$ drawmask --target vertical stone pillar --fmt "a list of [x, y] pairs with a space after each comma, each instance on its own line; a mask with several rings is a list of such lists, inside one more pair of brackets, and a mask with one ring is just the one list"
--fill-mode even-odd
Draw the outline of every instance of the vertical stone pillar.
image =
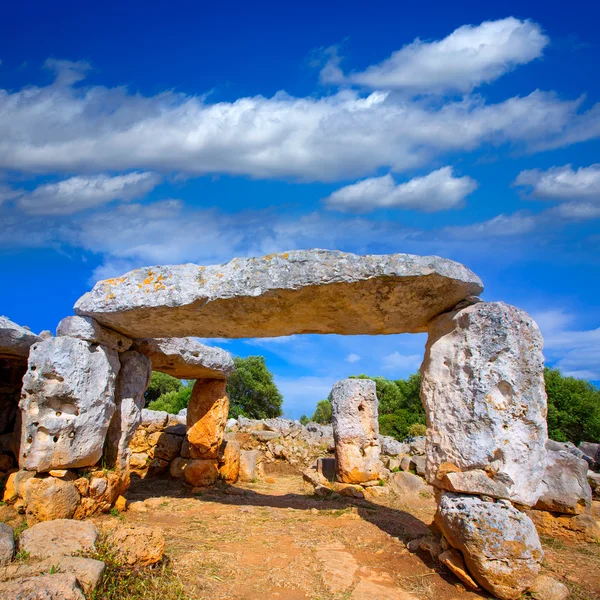
[[108, 430], [104, 452], [104, 456], [107, 466], [115, 468], [123, 480], [123, 487], [127, 487], [129, 476], [129, 460], [131, 452], [128, 446], [135, 431], [141, 423], [144, 404], [144, 395], [151, 376], [151, 362], [149, 358], [135, 351], [128, 351], [120, 355], [121, 368], [117, 377], [115, 388], [115, 401], [116, 409]]
[[229, 409], [229, 401], [226, 391], [226, 379], [197, 379], [194, 385], [187, 411], [187, 437], [189, 442], [192, 459], [186, 468], [184, 475], [187, 481], [193, 485], [208, 485], [216, 480], [218, 476], [219, 451], [224, 438], [225, 430]]
[[333, 433], [335, 445], [336, 463], [336, 476], [339, 482], [359, 484], [379, 479], [381, 472], [378, 414], [378, 404], [375, 381], [363, 379], [347, 379], [336, 383], [331, 391]]
[[546, 463], [546, 398], [543, 369], [542, 336], [535, 322], [522, 310], [500, 302], [488, 303], [479, 302], [462, 309], [441, 315], [430, 324], [425, 359], [421, 368], [422, 379], [421, 396], [427, 415], [427, 478], [438, 490], [438, 509], [436, 521], [450, 545], [461, 552], [472, 575], [480, 585], [502, 599], [516, 598], [530, 586], [538, 572], [543, 555], [537, 533], [530, 519], [514, 507], [534, 506], [539, 496]]

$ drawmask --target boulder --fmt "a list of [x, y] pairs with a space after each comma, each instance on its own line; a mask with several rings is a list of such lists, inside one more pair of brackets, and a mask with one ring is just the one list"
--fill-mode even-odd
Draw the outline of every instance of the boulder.
[[85, 597], [80, 587], [74, 574], [70, 573], [57, 573], [16, 579], [11, 581], [0, 583], [0, 597], [8, 599], [25, 600], [85, 600]]
[[229, 408], [229, 401], [226, 391], [226, 381], [221, 379], [198, 379], [194, 385], [187, 412], [187, 425], [188, 429], [187, 436], [192, 448], [192, 454], [197, 453], [194, 457], [213, 458], [218, 458], [218, 452], [224, 437], [225, 429]]
[[161, 431], [166, 427], [169, 420], [169, 413], [162, 411], [156, 411], [148, 409], [142, 409], [142, 421], [141, 425], [150, 433]]
[[413, 495], [425, 491], [427, 486], [421, 478], [409, 472], [399, 471], [390, 475], [388, 482], [388, 484], [393, 491], [398, 495]]
[[219, 474], [217, 460], [211, 459], [207, 460], [195, 459], [190, 459], [187, 464], [184, 470], [184, 477], [187, 483], [195, 487], [205, 487], [214, 484], [218, 478]]
[[74, 515], [80, 500], [80, 495], [73, 481], [67, 481], [49, 476], [31, 478], [24, 485], [24, 498], [26, 505], [27, 523], [31, 525], [43, 521], [48, 521], [56, 519], [71, 519]]
[[389, 456], [393, 456], [393, 457], [408, 453], [408, 445], [402, 442], [400, 442], [393, 437], [380, 435], [379, 438], [381, 450], [381, 454]]
[[142, 410], [144, 406], [144, 395], [151, 376], [151, 363], [147, 357], [134, 351], [126, 351], [119, 356], [121, 367], [117, 378], [115, 388], [115, 403], [116, 409], [108, 429], [105, 448], [105, 456], [106, 464], [117, 469], [121, 474], [128, 471], [130, 453], [129, 444], [142, 420]]
[[240, 464], [241, 448], [239, 443], [233, 440], [228, 440], [223, 443], [224, 448], [221, 449], [221, 456], [219, 470], [219, 474], [222, 479], [228, 483], [232, 484], [238, 480], [240, 468]]
[[569, 590], [565, 585], [546, 575], [539, 575], [529, 589], [528, 594], [535, 600], [566, 600], [569, 596]]
[[42, 341], [40, 337], [32, 332], [27, 328], [19, 325], [4, 316], [0, 316], [0, 355], [18, 357], [22, 359], [26, 362], [29, 354], [30, 348], [34, 343]]
[[426, 436], [412, 436], [407, 438], [404, 443], [408, 446], [408, 453], [412, 456], [424, 456], [426, 452]]
[[410, 468], [414, 470], [418, 475], [425, 477], [426, 473], [426, 460], [425, 456], [411, 456]]
[[545, 466], [546, 418], [546, 396], [543, 371], [542, 336], [535, 322], [524, 311], [500, 302], [490, 303], [480, 302], [458, 311], [443, 314], [430, 324], [424, 362], [421, 368], [422, 378], [421, 396], [427, 413], [427, 478], [432, 483], [436, 482], [438, 468], [444, 463], [452, 463], [462, 471], [484, 469], [492, 479], [506, 486], [511, 500], [530, 507], [537, 502]]
[[194, 338], [188, 337], [181, 338], [155, 338], [137, 339], [133, 342], [135, 350], [149, 357], [152, 362], [152, 370], [162, 372], [181, 379], [226, 379], [235, 369], [231, 353], [219, 348], [205, 345]]
[[0, 565], [4, 565], [10, 562], [13, 557], [15, 548], [14, 539], [14, 533], [12, 527], [4, 523], [0, 523]]
[[335, 383], [331, 392], [333, 433], [335, 442], [337, 480], [346, 483], [358, 484], [379, 479], [381, 471], [378, 413], [378, 402], [375, 382], [367, 379], [348, 379]]
[[536, 530], [531, 520], [512, 506], [509, 501], [487, 502], [475, 496], [460, 495], [444, 492], [441, 497], [435, 519], [436, 523], [451, 546], [461, 551], [470, 574], [482, 587], [503, 600], [512, 600], [520, 597], [522, 593], [532, 585], [539, 571], [543, 553]]
[[178, 479], [184, 477], [184, 473], [187, 466], [189, 462], [189, 459], [181, 457], [176, 457], [178, 458], [173, 459], [169, 466], [169, 473], [171, 477]]
[[11, 473], [8, 477], [5, 484], [3, 500], [5, 502], [14, 502], [19, 497], [24, 497], [24, 485], [27, 481], [35, 476], [35, 472], [22, 470]]
[[593, 543], [597, 543], [600, 539], [600, 526], [596, 521], [592, 515], [583, 513], [574, 515], [555, 513], [537, 509], [535, 510], [527, 510], [526, 513], [535, 525], [538, 532], [543, 535], [551, 537], [568, 538], [576, 542], [583, 541]]
[[115, 411], [114, 394], [115, 380], [120, 368], [120, 363], [116, 352], [105, 347], [78, 339], [63, 337], [57, 337], [38, 342], [31, 347], [27, 373], [23, 381], [23, 396], [20, 404], [22, 420], [19, 464], [21, 468], [45, 472], [53, 469], [74, 468], [93, 466], [100, 460], [109, 423]]
[[465, 472], [456, 471], [448, 472], [443, 477], [441, 483], [441, 487], [453, 492], [489, 496], [495, 498], [508, 498], [509, 494], [507, 488], [501, 483], [490, 478], [485, 471], [479, 470], [463, 471]]
[[57, 336], [76, 338], [86, 341], [102, 345], [118, 352], [125, 352], [131, 347], [132, 343], [131, 339], [117, 332], [103, 327], [92, 318], [79, 316], [70, 316], [61, 320], [58, 325], [56, 332]]
[[161, 530], [157, 528], [136, 526], [137, 527], [120, 526], [112, 532], [111, 541], [113, 546], [117, 554], [123, 563], [130, 566], [141, 567], [157, 563], [162, 559], [165, 551], [165, 541], [164, 536]]
[[592, 461], [592, 467], [600, 470], [600, 443], [585, 442], [581, 442], [578, 447], [579, 450]]
[[336, 459], [333, 457], [319, 457], [316, 462], [316, 469], [319, 474], [327, 481], [334, 481], [336, 474]]
[[535, 508], [541, 510], [570, 514], [575, 514], [587, 511], [591, 508], [592, 495], [590, 486], [587, 480], [588, 465], [586, 461], [579, 458], [566, 451], [559, 451], [547, 450], [546, 467], [542, 482], [541, 494]]
[[175, 458], [180, 454], [183, 438], [180, 436], [171, 434], [164, 432], [157, 432], [149, 436], [151, 445], [154, 445], [154, 458], [164, 460], [169, 462]]
[[267, 337], [304, 333], [371, 334], [423, 332], [431, 320], [469, 296], [479, 294], [483, 289], [480, 279], [461, 264], [434, 256], [423, 257], [404, 254], [359, 256], [343, 252], [320, 250], [301, 250], [255, 258], [236, 258], [226, 264], [204, 267], [196, 265], [158, 266], [134, 270], [121, 277], [98, 282], [91, 291], [78, 300], [75, 306], [75, 314], [90, 316], [105, 326], [122, 332], [134, 338], [194, 336], [212, 338], [226, 337], [241, 338]]
[[600, 473], [596, 473], [592, 471], [587, 471], [587, 477], [588, 483], [591, 489], [593, 498], [596, 499], [600, 499]]
[[263, 455], [261, 451], [255, 450], [248, 451], [243, 449], [240, 453], [239, 480], [243, 482], [252, 482], [259, 478], [262, 474], [261, 464], [263, 459]]
[[95, 550], [95, 545], [98, 535], [96, 528], [92, 522], [64, 519], [58, 519], [50, 521], [42, 522], [34, 525], [21, 534], [19, 545], [20, 549], [29, 553], [31, 558], [42, 559], [58, 556], [70, 556], [74, 554], [85, 552], [91, 552]]

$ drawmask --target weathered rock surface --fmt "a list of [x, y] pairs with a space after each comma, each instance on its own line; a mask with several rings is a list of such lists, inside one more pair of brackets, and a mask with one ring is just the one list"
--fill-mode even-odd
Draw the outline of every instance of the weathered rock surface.
[[575, 456], [566, 451], [559, 451], [547, 450], [546, 467], [542, 482], [541, 495], [535, 507], [537, 509], [569, 514], [583, 513], [591, 507], [592, 495], [590, 486], [587, 480], [588, 465], [586, 461]]
[[21, 600], [85, 600], [85, 596], [78, 584], [76, 577], [70, 573], [57, 573], [19, 579], [0, 583], [0, 597], [8, 599]]
[[526, 513], [535, 525], [538, 532], [546, 536], [571, 539], [576, 542], [584, 541], [593, 543], [597, 543], [600, 538], [600, 526], [596, 521], [592, 515], [583, 513], [574, 515], [560, 514], [537, 509], [535, 510], [527, 510]]
[[0, 523], [0, 566], [8, 563], [12, 560], [15, 548], [14, 539], [14, 533], [12, 527], [4, 523]]
[[486, 502], [475, 496], [458, 495], [444, 492], [439, 503], [435, 521], [452, 547], [460, 550], [471, 575], [483, 587], [500, 598], [508, 600], [519, 598], [523, 591], [531, 586], [539, 571], [543, 553], [536, 530], [531, 520], [524, 514], [512, 507], [508, 501]]
[[28, 553], [33, 558], [43, 559], [55, 556], [69, 556], [82, 552], [89, 552], [94, 550], [98, 534], [95, 526], [90, 522], [65, 519], [57, 519], [36, 524], [23, 532], [20, 539], [20, 548]]
[[142, 410], [144, 406], [144, 394], [151, 376], [151, 363], [148, 357], [134, 351], [129, 351], [119, 355], [121, 367], [117, 377], [115, 388], [115, 412], [111, 420], [107, 434], [105, 450], [105, 457], [107, 465], [114, 467], [121, 473], [127, 473], [131, 452], [128, 446], [135, 432], [142, 420]]
[[546, 575], [539, 575], [531, 586], [528, 591], [529, 595], [536, 600], [566, 600], [569, 596], [569, 590], [565, 585]]
[[363, 379], [347, 379], [336, 383], [331, 392], [333, 433], [335, 444], [337, 479], [341, 482], [356, 484], [379, 479], [381, 471], [378, 413], [378, 402], [375, 381]]
[[413, 473], [400, 471], [401, 472], [392, 473], [389, 478], [388, 484], [393, 491], [398, 495], [414, 495], [426, 491], [427, 486], [422, 479]]
[[55, 519], [71, 519], [75, 514], [80, 498], [80, 494], [72, 481], [66, 481], [52, 477], [36, 477], [27, 480], [23, 487], [26, 506], [27, 523], [31, 525], [43, 521], [49, 521]]
[[21, 468], [43, 472], [53, 469], [72, 468], [95, 465], [101, 457], [107, 429], [115, 410], [114, 395], [115, 380], [120, 368], [117, 352], [99, 345], [68, 337], [58, 337], [35, 343], [30, 350], [28, 370], [23, 381], [23, 397], [20, 404], [22, 416], [20, 464]]
[[442, 463], [452, 463], [462, 470], [481, 469], [508, 489], [510, 499], [527, 506], [533, 506], [538, 499], [545, 466], [546, 418], [546, 396], [543, 372], [542, 337], [538, 327], [528, 315], [519, 309], [505, 304], [480, 302], [457, 312], [447, 313], [434, 320], [430, 327], [424, 363], [421, 368], [422, 378], [421, 394], [428, 418], [427, 468], [429, 481], [439, 486], [437, 471]]
[[163, 430], [166, 427], [169, 420], [169, 414], [162, 411], [156, 411], [148, 409], [142, 409], [142, 426], [146, 428], [148, 432]]
[[112, 534], [111, 541], [114, 547], [123, 563], [132, 566], [145, 566], [159, 562], [163, 557], [165, 550], [165, 541], [164, 536], [161, 530], [157, 528], [136, 526], [136, 527], [119, 526]]
[[584, 453], [593, 463], [591, 466], [597, 469], [600, 469], [600, 443], [585, 442], [581, 442], [577, 448]]
[[132, 343], [131, 339], [117, 332], [103, 327], [92, 318], [79, 316], [69, 316], [61, 320], [58, 325], [56, 330], [57, 336], [70, 337], [75, 338], [94, 343], [100, 344], [118, 352], [125, 352], [131, 347]]
[[222, 454], [220, 459], [219, 474], [222, 479], [228, 483], [234, 483], [238, 480], [240, 468], [241, 447], [239, 443], [233, 440], [224, 442], [221, 452]]
[[508, 498], [509, 494], [505, 485], [489, 477], [485, 471], [479, 470], [473, 470], [462, 472], [456, 471], [446, 473], [442, 479], [442, 484], [445, 489], [454, 492], [489, 496], [495, 498]]
[[263, 459], [263, 454], [258, 450], [243, 451], [243, 449], [240, 453], [239, 476], [239, 480], [243, 482], [251, 482], [259, 478], [262, 474], [261, 464]]
[[197, 379], [194, 385], [187, 412], [187, 437], [193, 449], [197, 454], [192, 453], [194, 458], [217, 458], [222, 441], [223, 441], [229, 408], [229, 401], [226, 391], [226, 381], [222, 379]]
[[393, 456], [397, 456], [408, 453], [409, 449], [408, 445], [403, 442], [400, 442], [394, 438], [387, 436], [380, 435], [379, 438], [381, 450], [381, 455]]
[[209, 486], [215, 483], [219, 475], [218, 467], [218, 463], [216, 459], [210, 460], [194, 459], [190, 459], [187, 464], [184, 470], [184, 476], [186, 481], [193, 486], [198, 487], [202, 487]]
[[35, 343], [41, 341], [40, 337], [32, 332], [27, 328], [20, 326], [4, 316], [0, 316], [0, 355], [4, 355], [18, 357], [27, 360], [31, 346]]
[[185, 337], [183, 338], [157, 338], [135, 339], [134, 344], [134, 349], [139, 352], [148, 356], [152, 362], [152, 370], [166, 373], [174, 377], [184, 379], [225, 379], [234, 371], [234, 363], [230, 353], [220, 348], [205, 345], [193, 338]]
[[452, 261], [433, 256], [423, 257], [404, 254], [359, 256], [335, 251], [308, 250], [287, 252], [258, 258], [235, 259], [226, 264], [204, 267], [196, 265], [160, 266], [134, 270], [121, 277], [98, 282], [91, 291], [78, 300], [75, 306], [75, 314], [91, 316], [103, 325], [135, 338], [184, 337], [264, 337], [303, 333], [375, 334], [423, 331], [431, 319], [452, 308], [467, 296], [479, 294], [483, 289], [480, 279], [465, 267]]
[[465, 564], [462, 554], [456, 548], [451, 548], [441, 553], [438, 557], [440, 562], [449, 568], [449, 570], [471, 589], [478, 589], [479, 587], [470, 575]]

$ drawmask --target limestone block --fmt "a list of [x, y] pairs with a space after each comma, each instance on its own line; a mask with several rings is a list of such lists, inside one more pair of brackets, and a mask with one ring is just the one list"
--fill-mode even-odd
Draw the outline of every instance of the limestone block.
[[130, 468], [137, 470], [141, 470], [147, 468], [150, 462], [148, 454], [144, 453], [132, 453], [130, 457]]
[[382, 455], [385, 455], [395, 457], [404, 454], [408, 453], [408, 445], [393, 438], [389, 436], [380, 435], [379, 437]]
[[460, 495], [444, 492], [441, 497], [435, 517], [435, 521], [451, 546], [461, 551], [470, 573], [479, 585], [503, 600], [512, 600], [520, 597], [523, 592], [531, 586], [539, 572], [543, 553], [536, 530], [531, 520], [524, 514], [515, 509], [508, 501], [486, 502], [475, 496]]
[[527, 516], [531, 519], [539, 533], [550, 537], [569, 538], [575, 541], [583, 541], [595, 543], [600, 539], [600, 526], [591, 514], [581, 514], [571, 515], [554, 513], [537, 509], [526, 511]]
[[421, 368], [422, 378], [421, 396], [427, 413], [427, 477], [430, 482], [436, 482], [438, 468], [445, 462], [452, 463], [464, 471], [482, 468], [494, 479], [507, 487], [511, 500], [527, 506], [533, 506], [538, 499], [545, 466], [546, 418], [546, 396], [543, 372], [542, 337], [538, 327], [526, 313], [507, 304], [481, 302], [456, 312], [444, 314], [431, 322], [424, 361]]
[[0, 522], [0, 565], [9, 564], [13, 557], [15, 549], [14, 536], [14, 531], [9, 525]]
[[4, 316], [0, 316], [0, 355], [5, 355], [19, 357], [26, 361], [29, 354], [30, 347], [35, 343], [42, 340], [39, 336], [31, 332], [28, 328], [20, 326]]
[[102, 345], [118, 352], [125, 352], [131, 347], [132, 343], [131, 339], [115, 331], [103, 327], [92, 318], [79, 316], [70, 316], [61, 320], [58, 325], [56, 332], [57, 336], [77, 338], [86, 341]]
[[565, 451], [557, 451], [547, 450], [546, 467], [542, 482], [541, 495], [535, 507], [537, 509], [569, 514], [575, 514], [587, 511], [591, 508], [592, 495], [590, 486], [587, 480], [588, 465], [586, 461], [575, 456]]
[[43, 472], [55, 469], [93, 466], [100, 460], [108, 427], [115, 410], [114, 395], [115, 380], [120, 368], [117, 352], [104, 347], [74, 338], [58, 337], [36, 343], [31, 348], [27, 372], [23, 382], [23, 397], [20, 405], [22, 418], [20, 464], [21, 468]]
[[242, 450], [240, 453], [239, 480], [243, 482], [252, 482], [261, 477], [262, 473], [262, 469], [263, 453], [258, 450]]
[[147, 431], [143, 429], [139, 428], [134, 432], [131, 441], [130, 439], [129, 448], [132, 453], [146, 452], [150, 447], [148, 439], [149, 435]]
[[119, 278], [98, 282], [91, 291], [78, 300], [75, 306], [75, 314], [91, 316], [104, 326], [120, 331], [134, 338], [156, 338], [194, 336], [210, 338], [227, 337], [267, 337], [300, 333], [374, 334], [424, 331], [431, 320], [470, 295], [478, 295], [483, 289], [480, 279], [461, 264], [434, 256], [423, 257], [404, 254], [360, 256], [341, 252], [321, 250], [301, 250], [255, 258], [237, 258], [226, 264], [205, 267], [191, 264], [153, 267], [134, 270]]
[[125, 565], [141, 567], [157, 563], [162, 559], [165, 551], [165, 540], [162, 532], [159, 528], [135, 526], [137, 527], [120, 526], [112, 532], [111, 541], [118, 555]]
[[164, 460], [169, 462], [178, 456], [179, 456], [182, 443], [182, 437], [165, 433], [158, 434], [157, 444], [154, 447], [154, 458]]
[[187, 412], [187, 437], [192, 447], [204, 458], [218, 458], [219, 449], [224, 438], [225, 429], [229, 408], [229, 400], [227, 396], [225, 380], [207, 379], [198, 379], [194, 385]]
[[569, 596], [569, 590], [565, 585], [546, 575], [539, 575], [529, 589], [528, 594], [535, 600], [566, 600]]
[[121, 473], [127, 473], [131, 450], [129, 446], [131, 440], [142, 420], [142, 411], [144, 404], [144, 395], [151, 376], [151, 363], [147, 357], [134, 351], [121, 353], [120, 358], [121, 367], [116, 380], [115, 393], [115, 402], [116, 410], [111, 420], [107, 435], [105, 449], [105, 460], [107, 465], [114, 467]]
[[359, 379], [346, 379], [335, 384], [331, 391], [333, 432], [335, 444], [337, 479], [341, 482], [356, 484], [379, 479], [381, 472], [378, 414], [378, 403], [375, 382], [371, 380]]
[[70, 556], [77, 553], [95, 551], [95, 545], [98, 535], [96, 528], [90, 521], [82, 521], [66, 519], [57, 519], [36, 524], [24, 531], [21, 535], [19, 544], [20, 548], [29, 553], [32, 558], [43, 559], [55, 556]]
[[472, 470], [463, 472], [455, 471], [446, 473], [442, 479], [442, 487], [452, 492], [489, 496], [495, 498], [508, 498], [509, 494], [507, 488], [501, 483], [490, 478], [485, 471], [479, 470]]
[[204, 345], [194, 338], [187, 337], [181, 338], [173, 337], [171, 338], [157, 338], [135, 339], [134, 344], [134, 349], [150, 358], [152, 365], [152, 370], [162, 372], [181, 379], [226, 379], [234, 370], [234, 363], [230, 353], [220, 348]]
[[35, 472], [21, 470], [11, 473], [6, 480], [3, 501], [8, 503], [13, 502], [19, 497], [24, 497], [24, 487], [25, 482], [34, 477]]
[[36, 477], [28, 480], [24, 486], [24, 498], [26, 505], [27, 524], [31, 525], [43, 521], [47, 521], [55, 519], [69, 519], [73, 517], [80, 499], [80, 495], [73, 482], [51, 477]]
[[593, 498], [596, 499], [600, 499], [600, 473], [596, 473], [592, 471], [587, 471], [587, 477], [588, 483], [591, 489]]
[[578, 447], [592, 462], [591, 466], [597, 469], [600, 468], [600, 443], [585, 442], [581, 442]]
[[415, 495], [426, 490], [427, 487], [421, 478], [409, 472], [399, 471], [390, 475], [388, 482], [388, 484], [393, 491], [398, 495]]
[[221, 450], [221, 456], [219, 470], [220, 477], [225, 481], [230, 484], [234, 483], [238, 480], [240, 467], [240, 460], [241, 448], [239, 443], [233, 440], [227, 440], [229, 441], [224, 441]]
[[184, 476], [186, 481], [193, 486], [198, 487], [203, 487], [211, 485], [217, 481], [219, 475], [217, 460], [210, 460], [190, 459], [184, 471]]
[[169, 473], [171, 477], [176, 478], [180, 478], [184, 477], [184, 472], [190, 460], [180, 457], [176, 457], [178, 458], [173, 459], [169, 466]]
[[317, 460], [316, 469], [318, 473], [328, 481], [332, 481], [335, 479], [336, 469], [336, 459], [333, 457], [319, 457]]
[[0, 584], [0, 597], [8, 599], [18, 599], [41, 598], [51, 600], [85, 600], [85, 597], [80, 587], [74, 574], [70, 573], [56, 573], [11, 580]]
[[148, 409], [142, 409], [142, 426], [150, 433], [163, 430], [167, 425], [169, 418], [169, 414], [162, 411], [156, 411]]
[[450, 548], [442, 553], [437, 557], [441, 563], [448, 567], [450, 571], [462, 581], [469, 589], [479, 589], [479, 587], [470, 575], [465, 564], [462, 554], [456, 548]]

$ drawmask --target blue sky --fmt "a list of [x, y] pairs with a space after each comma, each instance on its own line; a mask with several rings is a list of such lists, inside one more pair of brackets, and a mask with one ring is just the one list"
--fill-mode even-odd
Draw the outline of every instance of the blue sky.
[[[145, 265], [185, 263], [213, 264], [241, 256], [315, 247], [366, 253], [406, 252], [439, 255], [463, 262], [484, 279], [486, 300], [505, 300], [532, 313], [545, 334], [547, 362], [571, 374], [597, 382], [600, 377], [600, 91], [597, 25], [600, 9], [595, 2], [568, 11], [562, 3], [504, 2], [491, 7], [480, 2], [365, 5], [361, 3], [229, 3], [224, 6], [193, 2], [74, 3], [11, 2], [1, 10], [0, 41], [0, 267], [3, 273], [0, 312], [36, 331], [53, 328], [95, 281]], [[419, 335], [374, 337], [302, 336], [272, 340], [235, 340], [218, 342], [237, 355], [264, 354], [285, 396], [284, 411], [291, 416], [309, 413], [336, 380], [360, 372], [401, 378], [418, 369], [426, 340]]]

